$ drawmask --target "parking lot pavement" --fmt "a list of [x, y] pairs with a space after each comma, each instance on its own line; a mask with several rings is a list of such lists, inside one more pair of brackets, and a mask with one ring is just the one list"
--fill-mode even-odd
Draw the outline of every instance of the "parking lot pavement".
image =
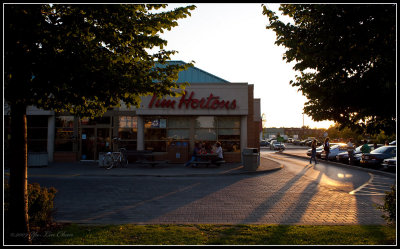
[[[182, 165], [162, 165], [154, 168], [132, 164], [127, 168], [107, 170], [94, 164], [70, 163], [59, 163], [40, 168], [29, 168], [29, 182], [36, 182], [45, 187], [53, 186], [58, 190], [55, 201], [55, 220], [59, 222], [70, 222], [86, 224], [121, 224], [126, 223], [141, 224], [299, 224], [322, 225], [367, 224], [385, 224], [380, 211], [372, 206], [373, 200], [371, 196], [363, 195], [352, 195], [344, 191], [338, 191], [322, 186], [318, 182], [306, 177], [302, 177], [308, 168], [298, 174], [285, 170], [280, 163], [261, 157], [261, 164], [257, 172], [246, 172], [241, 164], [229, 164], [216, 168], [186, 168]], [[142, 176], [158, 176], [156, 177], [140, 177]]]
[[[388, 172], [386, 171], [373, 169], [359, 166], [345, 164], [333, 161], [328, 161], [320, 159], [319, 158], [319, 162], [321, 162], [331, 164], [340, 167], [351, 168], [355, 169], [372, 173], [377, 175], [381, 175], [393, 178], [396, 177], [396, 173]], [[299, 158], [304, 158], [309, 159], [310, 157], [306, 155], [308, 147], [304, 147], [304, 149], [300, 148], [301, 149], [296, 148], [288, 149], [290, 150], [285, 150], [282, 154], [290, 156], [298, 157]]]

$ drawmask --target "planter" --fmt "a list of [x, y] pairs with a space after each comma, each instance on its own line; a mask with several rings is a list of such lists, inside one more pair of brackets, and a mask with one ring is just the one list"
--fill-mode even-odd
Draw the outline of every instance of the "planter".
[[28, 167], [33, 167], [48, 166], [48, 153], [46, 152], [29, 152], [28, 155]]

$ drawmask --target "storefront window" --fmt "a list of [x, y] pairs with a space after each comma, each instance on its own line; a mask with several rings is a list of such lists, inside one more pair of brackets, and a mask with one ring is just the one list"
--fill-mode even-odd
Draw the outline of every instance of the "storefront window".
[[168, 129], [167, 134], [168, 139], [171, 140], [189, 140], [189, 129]]
[[56, 126], [55, 145], [55, 151], [67, 151], [72, 152], [73, 150], [74, 138], [74, 116], [57, 116], [55, 122]]
[[66, 127], [73, 128], [74, 126], [74, 116], [59, 116], [57, 117], [56, 118], [56, 127]]
[[219, 117], [218, 120], [218, 128], [235, 128], [239, 129], [240, 127], [240, 119], [237, 117]]
[[145, 118], [144, 119], [144, 141], [145, 149], [147, 150], [151, 150], [155, 152], [166, 152], [167, 130], [167, 119], [162, 117], [147, 117]]
[[216, 118], [213, 116], [200, 116], [196, 118], [195, 123], [195, 140], [198, 141], [214, 141], [217, 139], [216, 126]]
[[34, 115], [29, 115], [31, 116], [27, 116], [27, 125], [28, 147], [28, 151], [31, 152], [47, 152], [47, 141], [48, 131], [47, 133], [48, 127], [48, 116]]
[[199, 141], [205, 140], [203, 141], [212, 140], [216, 140], [217, 136], [216, 134], [216, 130], [214, 129], [196, 129], [195, 134], [195, 140], [201, 140]]
[[126, 140], [136, 140], [137, 138], [137, 117], [135, 116], [120, 116], [119, 119], [119, 124], [118, 135], [121, 140], [121, 141]]
[[187, 117], [169, 117], [168, 120], [168, 125], [167, 136], [168, 140], [173, 140], [175, 141], [180, 140], [178, 141], [187, 140], [187, 142], [190, 138], [190, 131], [191, 119]]
[[120, 146], [127, 149], [128, 150], [136, 150], [137, 146], [137, 116], [120, 116], [119, 119], [118, 132], [118, 136], [120, 139]]
[[81, 121], [81, 125], [110, 125], [111, 123], [111, 117], [99, 117], [92, 119], [86, 118], [82, 118]]
[[195, 127], [198, 128], [216, 128], [216, 120], [214, 116], [200, 116], [196, 118]]
[[218, 117], [218, 141], [220, 141], [224, 152], [240, 152], [240, 118], [238, 117]]
[[224, 152], [240, 152], [240, 141], [220, 141], [221, 143], [221, 147], [222, 147]]
[[119, 127], [122, 128], [128, 128], [137, 129], [137, 117], [135, 116], [120, 116], [119, 119]]
[[168, 128], [190, 128], [191, 120], [190, 118], [186, 117], [170, 117], [168, 120]]

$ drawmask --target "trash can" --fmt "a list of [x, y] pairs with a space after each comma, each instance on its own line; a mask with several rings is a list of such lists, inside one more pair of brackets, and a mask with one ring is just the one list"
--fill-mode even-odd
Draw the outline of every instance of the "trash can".
[[242, 158], [244, 169], [250, 171], [256, 171], [260, 164], [260, 154], [258, 149], [256, 148], [244, 148], [242, 152]]

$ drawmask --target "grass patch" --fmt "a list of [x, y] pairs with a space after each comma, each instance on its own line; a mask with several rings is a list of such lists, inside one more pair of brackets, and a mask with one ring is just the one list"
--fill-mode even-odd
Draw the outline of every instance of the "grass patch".
[[396, 227], [375, 225], [368, 226], [362, 225], [340, 226], [283, 225], [170, 225], [84, 225], [70, 224], [44, 235], [41, 244], [60, 245], [394, 245], [396, 242]]

